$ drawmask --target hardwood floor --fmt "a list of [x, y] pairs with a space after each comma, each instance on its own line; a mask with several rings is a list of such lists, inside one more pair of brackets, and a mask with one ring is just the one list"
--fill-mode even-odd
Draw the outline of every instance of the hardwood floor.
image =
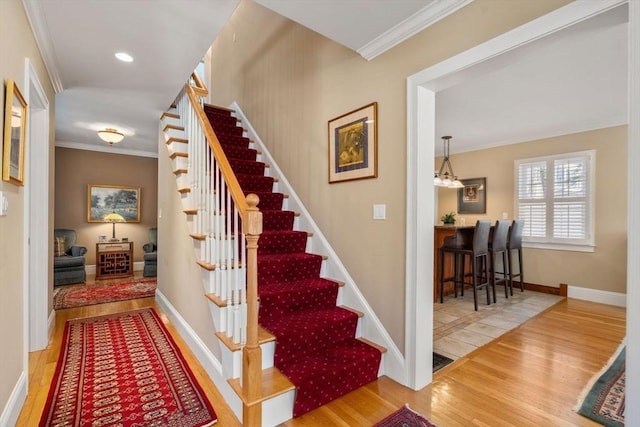
[[522, 325], [447, 366], [437, 373], [432, 384], [417, 392], [404, 387], [385, 377], [299, 418], [285, 422], [285, 427], [316, 426], [370, 426], [406, 403], [441, 427], [472, 426], [598, 426], [598, 424], [573, 412], [572, 408], [584, 386], [605, 364], [625, 335], [625, 309], [572, 299], [565, 299]]
[[[241, 425], [231, 410], [224, 402], [222, 397], [213, 383], [171, 323], [153, 298], [140, 299], [89, 306], [60, 310], [56, 311], [56, 317], [55, 328], [52, 339], [47, 349], [29, 354], [29, 394], [17, 422], [17, 426], [37, 426], [46, 401], [50, 384], [52, 380], [62, 343], [62, 337], [66, 320], [76, 318], [90, 317], [133, 310], [145, 307], [152, 307], [156, 310], [167, 327], [213, 406], [218, 418], [217, 426], [237, 426]], [[91, 284], [90, 279], [86, 283]]]
[[[441, 427], [456, 426], [596, 426], [599, 425], [573, 412], [572, 408], [585, 384], [606, 362], [625, 335], [625, 309], [577, 300], [566, 299], [520, 326], [439, 371], [430, 385], [417, 392], [404, 387], [385, 377], [303, 416], [285, 423], [282, 427], [317, 426], [370, 426], [405, 404], [428, 417]], [[94, 316], [152, 306], [158, 311], [190, 364], [197, 378], [213, 404], [219, 419], [218, 426], [236, 426], [240, 425], [205, 372], [152, 298], [148, 298], [58, 311], [53, 339], [48, 349], [30, 354], [30, 391], [18, 422], [19, 427], [37, 425], [45, 402], [60, 348], [65, 320], [72, 318]]]

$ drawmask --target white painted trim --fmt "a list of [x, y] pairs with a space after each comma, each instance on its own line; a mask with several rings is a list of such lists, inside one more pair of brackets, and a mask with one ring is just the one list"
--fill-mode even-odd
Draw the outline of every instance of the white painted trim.
[[50, 211], [49, 206], [49, 180], [50, 142], [49, 101], [39, 79], [37, 72], [29, 58], [25, 58], [25, 98], [29, 108], [27, 134], [28, 147], [27, 154], [27, 179], [24, 196], [25, 252], [24, 264], [25, 292], [25, 317], [28, 321], [24, 329], [29, 336], [25, 336], [28, 351], [42, 350], [48, 345], [49, 339], [47, 321], [50, 275], [50, 244], [51, 234], [49, 228]]
[[[420, 87], [410, 78], [407, 85], [407, 133], [409, 142], [421, 138], [420, 144], [407, 144], [407, 197], [406, 220], [406, 244], [405, 339], [406, 380], [403, 384], [417, 390], [432, 382], [432, 361], [433, 341], [431, 337], [433, 329], [433, 262], [424, 262], [433, 258], [434, 221], [433, 209], [427, 201], [436, 199], [434, 185], [420, 186], [423, 181], [432, 182], [432, 168], [425, 168], [424, 164], [433, 164], [435, 121], [435, 115], [422, 114], [426, 111], [435, 110], [435, 93]], [[427, 194], [419, 194], [422, 190]]]
[[[640, 169], [636, 166], [640, 164], [640, 1], [629, 1], [629, 38], [628, 42], [629, 56], [628, 91], [629, 89], [629, 118], [627, 152], [628, 159], [627, 218], [627, 328], [627, 360], [640, 360], [640, 309], [640, 264], [638, 258], [640, 251]], [[629, 363], [626, 368], [626, 394], [625, 423], [629, 426], [635, 426], [640, 425], [640, 366], [636, 363]]]
[[47, 333], [49, 342], [52, 339], [55, 327], [56, 316], [56, 312], [53, 308], [50, 313], [48, 318], [47, 327], [48, 333]]
[[55, 53], [44, 13], [40, 2], [29, 0], [22, 0], [23, 6], [33, 32], [39, 49], [48, 72], [49, 77], [55, 93], [59, 93], [63, 91], [63, 86], [55, 57]]
[[411, 37], [472, 2], [474, 0], [451, 0], [447, 1], [433, 1], [428, 5], [366, 44], [357, 50], [360, 55], [369, 61]]
[[160, 290], [156, 290], [156, 301], [160, 306], [180, 335], [194, 354], [200, 363], [214, 383], [224, 398], [225, 403], [230, 407], [238, 419], [242, 421], [242, 402], [238, 396], [227, 381], [223, 374], [222, 365], [181, 315]]
[[23, 371], [18, 379], [0, 416], [0, 426], [14, 426], [16, 423], [26, 399], [27, 393], [27, 374]]
[[309, 238], [308, 247], [316, 253], [327, 255], [328, 259], [323, 262], [322, 274], [326, 277], [345, 282], [345, 286], [341, 287], [339, 293], [339, 304], [343, 304], [362, 312], [366, 315], [360, 321], [358, 326], [360, 335], [387, 348], [387, 351], [383, 356], [382, 364], [384, 374], [401, 383], [406, 382], [405, 374], [404, 358], [377, 316], [358, 288], [355, 282], [304, 205], [251, 124], [237, 103], [233, 102], [229, 107], [235, 110], [237, 117], [241, 118], [250, 138], [254, 140], [256, 147], [261, 153], [261, 159], [270, 165], [269, 175], [278, 178], [278, 190], [289, 195], [286, 202], [289, 209], [301, 213], [297, 220], [300, 228], [312, 232], [313, 236]]
[[567, 291], [567, 297], [572, 298], [611, 305], [622, 307], [626, 307], [626, 294], [599, 290], [574, 286], [568, 286]]
[[[454, 81], [459, 80], [460, 73], [470, 73], [472, 66], [512, 50], [625, 3], [627, 0], [601, 0], [596, 2], [588, 0], [577, 0], [548, 14], [408, 77], [407, 82], [407, 124], [408, 128], [407, 153], [409, 166], [416, 158], [420, 165], [434, 165], [434, 128], [422, 125], [426, 117], [429, 121], [435, 117], [435, 107], [430, 104], [430, 100], [438, 90], [444, 89]], [[433, 224], [432, 212], [422, 211], [420, 207], [433, 203], [433, 188], [432, 179], [416, 179], [416, 172], [408, 169], [407, 178], [407, 236], [413, 236], [422, 241], [433, 241], [433, 231], [420, 228], [421, 223], [414, 218], [429, 218]], [[433, 249], [426, 246], [410, 245], [410, 238], [407, 237], [406, 274], [407, 279], [406, 288], [407, 296], [420, 286], [432, 296], [433, 288], [433, 276], [425, 276], [426, 264], [433, 264]], [[406, 343], [415, 343], [415, 354], [406, 356], [420, 359], [420, 349], [427, 349], [433, 339], [432, 334], [419, 333], [425, 329], [416, 329], [413, 316], [420, 312], [429, 319], [433, 319], [433, 306], [432, 299], [407, 298], [406, 307]], [[413, 364], [407, 364], [408, 374], [418, 385], [430, 381], [430, 375], [417, 370], [411, 371]], [[634, 236], [629, 229], [629, 241], [633, 241]], [[636, 277], [637, 281], [627, 283], [640, 283], [640, 277]], [[640, 216], [640, 209], [635, 217]], [[421, 276], [424, 280], [418, 281]]]
[[109, 146], [101, 146], [79, 143], [72, 142], [56, 141], [55, 146], [58, 147], [75, 149], [100, 152], [112, 154], [118, 154], [136, 156], [141, 157], [158, 158], [158, 153], [139, 150], [135, 150], [127, 149]]

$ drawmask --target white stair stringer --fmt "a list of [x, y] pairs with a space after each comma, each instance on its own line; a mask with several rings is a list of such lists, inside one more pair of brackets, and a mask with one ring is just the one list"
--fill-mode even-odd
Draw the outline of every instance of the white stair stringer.
[[284, 175], [238, 104], [234, 101], [228, 108], [234, 110], [237, 118], [241, 119], [247, 135], [253, 142], [254, 146], [260, 153], [261, 161], [269, 164], [269, 175], [277, 179], [278, 191], [289, 195], [285, 200], [287, 210], [292, 210], [301, 214], [295, 218], [297, 229], [310, 231], [312, 234], [308, 239], [307, 247], [310, 252], [329, 255], [322, 264], [322, 276], [344, 282], [344, 286], [340, 287], [337, 305], [344, 305], [364, 313], [364, 317], [360, 318], [357, 327], [357, 337], [362, 337], [387, 349], [382, 358], [379, 375], [386, 375], [402, 384], [406, 384], [406, 370], [404, 357], [358, 288], [356, 284], [320, 229], [317, 225]]

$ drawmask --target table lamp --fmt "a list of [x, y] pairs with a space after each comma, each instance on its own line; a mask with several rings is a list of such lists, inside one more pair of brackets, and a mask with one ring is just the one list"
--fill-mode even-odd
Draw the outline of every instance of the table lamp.
[[117, 241], [115, 233], [115, 223], [120, 222], [126, 222], [126, 221], [121, 215], [114, 212], [112, 212], [103, 217], [103, 221], [112, 223], [113, 227], [112, 232], [112, 237], [111, 241]]

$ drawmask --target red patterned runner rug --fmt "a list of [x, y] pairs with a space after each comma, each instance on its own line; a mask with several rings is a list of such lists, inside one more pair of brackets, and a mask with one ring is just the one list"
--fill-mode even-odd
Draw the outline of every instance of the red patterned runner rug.
[[208, 426], [217, 422], [217, 416], [173, 339], [154, 310], [146, 309], [98, 317], [70, 320], [66, 323], [60, 355], [45, 407], [40, 422], [40, 426]]
[[115, 279], [107, 281], [100, 281], [94, 284], [67, 285], [56, 287], [53, 299], [54, 309], [63, 309], [118, 301], [141, 298], [151, 297], [155, 296], [157, 284], [156, 278], [135, 279]]

